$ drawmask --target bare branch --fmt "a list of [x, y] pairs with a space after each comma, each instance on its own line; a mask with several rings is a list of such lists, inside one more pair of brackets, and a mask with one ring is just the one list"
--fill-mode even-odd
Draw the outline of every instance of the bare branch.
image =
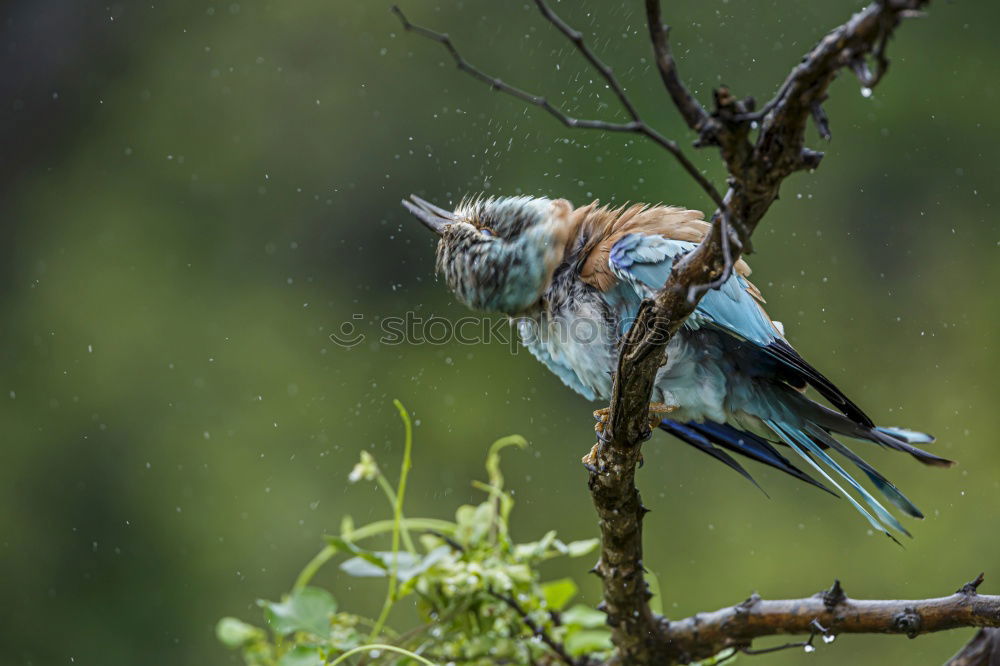
[[830, 140], [832, 136], [829, 126], [829, 119], [825, 111], [822, 107], [821, 102], [817, 100], [812, 102], [810, 106], [810, 110], [815, 124], [820, 135], [824, 140]]
[[600, 72], [603, 77], [633, 120], [641, 122], [636, 108], [613, 73], [612, 69], [597, 57], [587, 45], [581, 32], [574, 29], [564, 21], [542, 0], [534, 0], [542, 15], [570, 40], [589, 63]]
[[542, 108], [566, 126], [572, 128], [631, 133], [646, 137], [672, 154], [682, 167], [699, 185], [718, 207], [723, 206], [723, 200], [717, 189], [689, 159], [674, 141], [665, 137], [642, 120], [610, 68], [598, 59], [584, 42], [581, 35], [567, 25], [541, 0], [535, 0], [545, 17], [570, 38], [581, 52], [600, 72], [621, 101], [632, 118], [630, 122], [620, 123], [578, 118], [568, 115], [550, 103], [545, 97], [532, 94], [506, 83], [500, 79], [487, 74], [464, 59], [447, 34], [437, 32], [410, 22], [396, 5], [391, 9], [399, 18], [405, 30], [411, 31], [443, 45], [452, 57], [459, 69], [496, 90], [516, 98], [528, 104]]
[[669, 43], [669, 27], [662, 22], [660, 0], [645, 0], [647, 21], [657, 65], [664, 85], [678, 110], [690, 128], [700, 133], [715, 131], [711, 126], [712, 120], [708, 113], [688, 90], [679, 77]]
[[997, 666], [1000, 662], [1000, 629], [994, 628], [981, 628], [973, 637], [960, 651], [947, 662], [945, 666]]
[[[829, 135], [829, 124], [820, 106], [836, 73], [875, 50], [881, 73], [885, 71], [884, 47], [902, 12], [921, 8], [927, 0], [879, 0], [827, 35], [789, 74], [776, 96], [759, 117], [762, 121], [755, 143], [748, 142], [751, 103], [739, 103], [725, 90], [716, 91], [716, 111], [710, 123], [704, 120], [677, 76], [659, 14], [659, 0], [646, 0], [650, 29], [664, 84], [687, 120], [702, 133], [702, 145], [717, 144], [730, 172], [730, 188], [713, 219], [713, 226], [700, 245], [678, 262], [653, 302], [644, 303], [635, 322], [622, 341], [605, 434], [607, 443], [598, 447], [596, 471], [590, 474], [589, 485], [599, 517], [602, 536], [601, 558], [596, 568], [604, 583], [604, 601], [620, 660], [638, 665], [682, 662], [711, 655], [730, 645], [748, 646], [751, 635], [740, 632], [738, 625], [720, 618], [718, 640], [710, 638], [699, 615], [684, 634], [685, 623], [659, 623], [648, 607], [648, 593], [642, 570], [641, 524], [645, 511], [633, 480], [640, 447], [648, 431], [648, 406], [656, 373], [664, 362], [667, 342], [694, 310], [706, 287], [721, 284], [749, 242], [753, 231], [774, 200], [784, 179], [797, 170], [817, 167], [823, 154], [805, 148], [804, 134], [809, 117], [817, 118], [821, 133]], [[804, 633], [813, 619], [841, 631], [849, 631], [826, 615], [803, 617], [801, 625], [772, 624], [772, 633]], [[961, 614], [953, 627], [981, 623], [982, 618]], [[921, 626], [945, 628], [944, 623], [928, 620]]]
[[828, 637], [852, 633], [904, 634], [912, 638], [922, 634], [964, 627], [1000, 627], [1000, 597], [960, 591], [949, 596], [922, 600], [857, 600], [843, 597], [831, 605], [822, 593], [804, 599], [784, 600], [763, 600], [755, 595], [741, 604], [671, 622], [663, 630], [663, 638], [676, 652], [674, 658], [683, 662], [706, 658], [728, 648], [746, 650], [754, 639], [770, 635], [821, 634]]

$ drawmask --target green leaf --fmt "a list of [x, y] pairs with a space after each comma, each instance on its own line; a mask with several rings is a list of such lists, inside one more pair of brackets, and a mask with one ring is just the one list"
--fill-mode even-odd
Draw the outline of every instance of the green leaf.
[[259, 628], [232, 617], [224, 617], [216, 624], [216, 635], [220, 642], [230, 648], [239, 648], [250, 642], [260, 639], [264, 637], [264, 632]]
[[350, 576], [362, 578], [388, 577], [389, 573], [388, 568], [383, 562], [373, 563], [367, 559], [360, 557], [353, 557], [341, 563], [339, 568]]
[[337, 548], [339, 551], [351, 553], [377, 567], [384, 569], [388, 568], [384, 561], [373, 552], [359, 547], [353, 543], [345, 539], [338, 536], [326, 536], [326, 541], [331, 545]]
[[331, 624], [330, 619], [337, 609], [337, 605], [331, 594], [325, 590], [313, 587], [306, 587], [287, 596], [279, 603], [261, 600], [257, 603], [265, 609], [268, 622], [275, 634], [284, 635], [298, 631], [306, 632], [323, 637], [330, 636]]
[[[344, 572], [355, 577], [385, 577], [389, 575], [393, 559], [393, 553], [389, 551], [362, 551], [356, 548], [357, 556], [342, 563], [340, 567]], [[423, 557], [417, 554], [401, 551], [396, 554], [398, 573], [397, 577], [399, 581], [405, 582], [418, 576], [443, 559], [451, 552], [451, 545], [441, 545], [431, 551]]]
[[277, 666], [322, 666], [325, 661], [318, 646], [304, 645], [297, 645], [291, 650], [285, 653], [277, 662]]
[[[432, 550], [424, 556], [415, 570], [409, 573], [411, 578], [426, 571], [439, 562], [443, 561], [452, 552], [452, 548], [449, 544], [444, 544]], [[399, 576], [402, 577], [402, 571]]]
[[596, 538], [591, 539], [574, 541], [566, 545], [567, 553], [570, 557], [580, 557], [588, 554], [594, 551], [600, 544], [600, 539]]
[[547, 605], [550, 610], [561, 610], [577, 592], [578, 588], [575, 582], [570, 577], [557, 580], [542, 584], [541, 589]]
[[472, 541], [471, 537], [475, 526], [476, 507], [471, 505], [461, 505], [455, 512], [457, 527], [455, 531], [455, 535], [463, 545], [471, 545]]
[[[393, 559], [393, 553], [389, 551], [379, 551], [377, 552], [366, 552], [343, 562], [339, 567], [346, 573], [355, 577], [388, 577]], [[419, 555], [400, 550], [397, 554], [398, 580], [407, 580], [417, 574], [422, 559]]]
[[607, 618], [606, 614], [588, 606], [581, 604], [577, 604], [560, 614], [564, 625], [572, 627], [577, 627], [589, 629], [605, 627]]
[[260, 640], [246, 644], [242, 650], [242, 658], [246, 666], [275, 666], [274, 648], [271, 643], [265, 640]]
[[569, 635], [564, 644], [567, 651], [573, 656], [580, 656], [596, 652], [610, 650], [612, 646], [610, 631], [606, 630], [592, 629], [576, 631]]
[[452, 553], [452, 547], [446, 544], [437, 547], [432, 550], [418, 562], [416, 566], [406, 569], [400, 568], [398, 575], [399, 580], [402, 584], [399, 590], [399, 597], [401, 598], [411, 592], [416, 586], [419, 576], [424, 573], [436, 564], [444, 560]]
[[520, 544], [515, 547], [515, 554], [520, 558], [531, 558], [544, 556], [549, 549], [558, 541], [556, 537], [557, 532], [553, 530], [546, 533], [539, 541], [526, 544]]
[[494, 514], [493, 505], [489, 502], [482, 502], [476, 509], [474, 516], [474, 522], [472, 532], [472, 543], [478, 542], [488, 534], [493, 525]]

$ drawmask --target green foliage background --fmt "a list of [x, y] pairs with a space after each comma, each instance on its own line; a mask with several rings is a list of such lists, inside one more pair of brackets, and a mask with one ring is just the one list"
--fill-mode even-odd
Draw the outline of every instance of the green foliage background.
[[[436, 46], [401, 32], [385, 3], [338, 0], [114, 3], [18, 1], [0, 8], [0, 140], [0, 267], [3, 321], [0, 331], [0, 531], [1, 661], [19, 664], [237, 663], [212, 634], [219, 616], [255, 617], [257, 597], [277, 599], [347, 512], [359, 523], [386, 517], [378, 488], [345, 481], [362, 448], [384, 461], [398, 460], [402, 441], [391, 397], [401, 398], [417, 420], [407, 513], [443, 517], [478, 497], [471, 487], [489, 442], [516, 431], [532, 446], [505, 456], [506, 486], [515, 492], [514, 539], [531, 542], [555, 526], [567, 542], [597, 533], [579, 458], [593, 443], [589, 405], [523, 352], [512, 355], [505, 345], [380, 345], [377, 320], [411, 311], [453, 319], [466, 314], [433, 278], [433, 243], [397, 203], [412, 191], [444, 204], [468, 192], [544, 194], [585, 201], [662, 201], [706, 208], [707, 201], [664, 153], [625, 136], [576, 133], [461, 76]], [[876, 597], [944, 595], [986, 568], [988, 592], [1000, 586], [1000, 453], [997, 448], [998, 187], [997, 5], [981, 0], [932, 4], [930, 18], [905, 24], [890, 47], [891, 72], [869, 99], [847, 75], [835, 83], [828, 106], [834, 137], [820, 171], [791, 178], [756, 239], [755, 279], [800, 351], [881, 421], [934, 432], [938, 450], [962, 463], [950, 471], [923, 468], [904, 457], [864, 451], [928, 513], [903, 549], [872, 535], [848, 505], [762, 469], [754, 469], [771, 500], [729, 471], [661, 436], [649, 444], [639, 480], [649, 507], [646, 564], [662, 581], [667, 614], [678, 616], [738, 601], [755, 590], [766, 597], [803, 596], [841, 577], [849, 594]], [[703, 100], [720, 82], [763, 100], [809, 46], [861, 4], [853, 2], [678, 0], [666, 6], [683, 74]], [[616, 116], [613, 100], [529, 3], [412, 1], [403, 6], [413, 20], [449, 31], [474, 61], [583, 115]], [[651, 69], [640, 2], [555, 3], [618, 71], [649, 119], [670, 136], [689, 140]], [[808, 656], [812, 664], [941, 663], [966, 637], [960, 632], [917, 639], [851, 636]], [[315, 580], [353, 610], [377, 616], [383, 590], [379, 582], [347, 579], [331, 567]], [[597, 581], [584, 576], [590, 562], [566, 559], [543, 573], [584, 581], [582, 601], [597, 603]], [[345, 321], [369, 334], [365, 344], [344, 350], [327, 339]], [[802, 664], [805, 654], [769, 657], [773, 664]], [[719, 178], [719, 163], [706, 152], [695, 157]]]

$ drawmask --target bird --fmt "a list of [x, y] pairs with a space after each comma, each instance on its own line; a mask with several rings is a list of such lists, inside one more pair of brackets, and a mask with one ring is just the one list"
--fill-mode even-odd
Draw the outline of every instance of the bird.
[[[577, 208], [566, 199], [527, 196], [467, 197], [449, 211], [412, 194], [402, 205], [438, 237], [435, 269], [458, 301], [476, 311], [507, 314], [516, 330], [521, 344], [571, 388], [588, 400], [609, 400], [619, 347], [643, 300], [651, 297], [665, 284], [675, 261], [695, 248], [711, 227], [702, 212], [675, 206], [642, 204], [602, 205], [597, 201]], [[750, 267], [740, 258], [726, 281], [706, 294], [667, 345], [667, 361], [657, 372], [651, 397], [656, 426], [738, 472], [756, 485], [756, 481], [731, 454], [738, 454], [847, 499], [873, 529], [898, 542], [893, 532], [911, 536], [903, 524], [830, 453], [855, 466], [889, 503], [908, 516], [923, 519], [923, 514], [901, 491], [839, 438], [847, 437], [908, 454], [927, 466], [948, 467], [954, 462], [915, 447], [935, 441], [931, 435], [906, 428], [881, 427], [791, 346], [781, 323], [768, 317], [762, 294], [749, 280]], [[816, 480], [797, 465], [810, 469], [824, 481]]]

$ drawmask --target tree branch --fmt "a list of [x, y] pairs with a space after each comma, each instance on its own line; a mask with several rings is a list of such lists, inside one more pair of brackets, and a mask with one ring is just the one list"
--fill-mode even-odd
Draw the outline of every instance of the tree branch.
[[[804, 599], [782, 600], [764, 600], [756, 595], [737, 605], [671, 622], [663, 631], [663, 639], [669, 643], [674, 659], [682, 663], [709, 657], [727, 648], [747, 649], [755, 638], [774, 635], [814, 634], [818, 632], [828, 638], [841, 634], [866, 633], [903, 634], [911, 638], [922, 634], [964, 627], [1000, 627], [1000, 596], [980, 595], [964, 588], [949, 596], [922, 600], [855, 600], [845, 596], [837, 583], [831, 590]], [[832, 590], [840, 590], [837, 596], [830, 595]]]
[[[949, 597], [916, 601], [862, 601], [848, 599], [838, 585], [822, 595], [799, 600], [767, 601], [754, 597], [739, 605], [671, 623], [651, 612], [642, 559], [642, 520], [646, 511], [634, 482], [641, 444], [651, 434], [648, 407], [657, 371], [665, 362], [666, 346], [708, 289], [722, 285], [742, 253], [749, 250], [752, 233], [778, 195], [781, 184], [793, 172], [816, 169], [824, 155], [805, 146], [805, 131], [811, 118], [824, 140], [830, 137], [830, 121], [822, 107], [830, 84], [841, 70], [849, 67], [868, 90], [880, 81], [888, 68], [887, 43], [902, 19], [917, 15], [930, 0], [876, 0], [821, 39], [788, 74], [773, 98], [758, 111], [753, 97], [738, 99], [723, 87], [714, 92], [714, 111], [708, 112], [681, 81], [669, 44], [669, 29], [662, 21], [660, 0], [644, 0], [650, 36], [662, 84], [688, 126], [698, 134], [697, 147], [717, 146], [728, 170], [728, 189], [724, 198], [674, 143], [646, 125], [611, 70], [586, 45], [581, 34], [557, 16], [543, 0], [535, 0], [540, 11], [601, 74], [632, 120], [623, 124], [570, 117], [541, 97], [522, 91], [468, 64], [446, 35], [411, 24], [396, 7], [392, 8], [406, 28], [444, 45], [460, 69], [497, 90], [543, 109], [567, 126], [644, 135], [671, 153], [717, 205], [709, 232], [697, 248], [676, 262], [664, 288], [641, 306], [635, 321], [621, 342], [609, 409], [588, 483], [599, 519], [603, 545], [594, 572], [602, 579], [604, 600], [600, 606], [607, 614], [617, 652], [613, 663], [639, 666], [680, 663], [708, 657], [730, 646], [747, 651], [754, 638], [770, 635], [810, 633], [810, 641], [782, 647], [809, 645], [818, 630], [825, 635], [866, 632], [916, 634], [965, 626], [1000, 627], [1000, 598], [975, 593], [981, 577]], [[981, 632], [956, 659], [998, 648], [995, 631]], [[987, 662], [953, 660], [953, 666]]]
[[[716, 145], [727, 164], [730, 188], [715, 215], [710, 233], [695, 250], [676, 263], [670, 277], [653, 302], [645, 303], [621, 346], [605, 437], [608, 445], [599, 447], [596, 470], [590, 474], [589, 485], [601, 523], [603, 547], [597, 569], [603, 580], [606, 609], [621, 663], [634, 664], [686, 663], [689, 659], [710, 656], [730, 645], [749, 646], [752, 630], [770, 626], [769, 633], [804, 633], [817, 615], [808, 615], [809, 605], [792, 603], [794, 608], [805, 608], [796, 625], [788, 608], [763, 616], [777, 621], [755, 625], [751, 622], [761, 616], [750, 608], [738, 615], [718, 617], [718, 636], [705, 631], [702, 618], [678, 623], [657, 622], [648, 605], [648, 593], [642, 570], [641, 524], [645, 511], [634, 483], [634, 471], [648, 426], [647, 412], [655, 375], [665, 360], [666, 344], [695, 308], [706, 288], [724, 280], [778, 193], [782, 181], [797, 170], [818, 167], [822, 154], [806, 148], [804, 136], [808, 118], [818, 118], [821, 134], [829, 135], [829, 122], [821, 107], [829, 86], [839, 70], [863, 61], [875, 51], [880, 73], [863, 81], [865, 85], [877, 83], [887, 64], [884, 47], [903, 13], [921, 8], [926, 0], [880, 0], [864, 9], [819, 42], [785, 80], [775, 97], [757, 117], [752, 114], [753, 100], [738, 101], [725, 90], [715, 91], [716, 111], [708, 117], [680, 81], [669, 48], [666, 28], [660, 20], [659, 0], [646, 0], [647, 16], [656, 59], [665, 87], [689, 125], [700, 133], [699, 145]], [[954, 626], [976, 626], [984, 622], [979, 616], [947, 613], [957, 608], [946, 607], [939, 617], [953, 617]], [[852, 630], [829, 613], [821, 616], [839, 631]], [[761, 122], [755, 142], [748, 139], [752, 123]], [[885, 632], [885, 624], [852, 625], [857, 632], [878, 626]], [[928, 618], [926, 627], [946, 628], [944, 620], [935, 625]]]
[[700, 133], [708, 131], [711, 119], [708, 113], [688, 90], [679, 77], [669, 44], [669, 26], [663, 24], [661, 17], [661, 9], [659, 0], [646, 0], [647, 23], [658, 69], [663, 83], [678, 110], [690, 128]]
[[974, 636], [967, 645], [948, 661], [945, 666], [997, 666], [1000, 662], [1000, 629], [994, 628], [982, 628]]

